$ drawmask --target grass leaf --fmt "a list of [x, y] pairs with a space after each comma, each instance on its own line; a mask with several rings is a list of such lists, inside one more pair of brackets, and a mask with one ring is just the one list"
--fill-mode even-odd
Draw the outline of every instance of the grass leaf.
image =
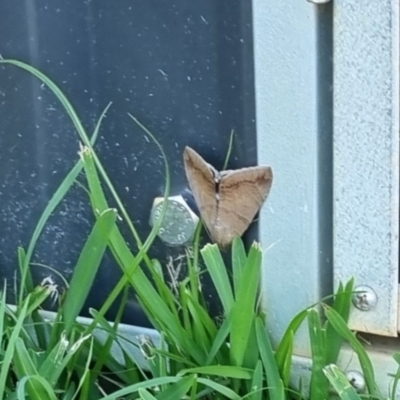
[[29, 304], [30, 297], [29, 294], [26, 298], [20, 311], [15, 325], [13, 328], [10, 338], [9, 338], [6, 350], [3, 356], [2, 362], [0, 370], [0, 399], [4, 399], [4, 392], [6, 387], [6, 383], [10, 369], [14, 354], [17, 341], [21, 333], [23, 327], [23, 323], [26, 317], [27, 313], [27, 309]]
[[66, 326], [65, 328], [68, 335], [71, 331], [76, 318], [81, 311], [89, 292], [87, 289], [91, 287], [107, 246], [110, 233], [116, 221], [116, 210], [112, 209], [108, 209], [100, 214], [81, 252], [73, 274], [63, 307], [63, 313]]
[[157, 397], [158, 400], [166, 400], [179, 399], [183, 399], [184, 397], [194, 384], [195, 384], [196, 378], [193, 374], [192, 376], [185, 377], [179, 380], [178, 382], [174, 383], [160, 393]]
[[[29, 399], [32, 400], [57, 400], [57, 396], [47, 381], [42, 377], [38, 375], [29, 375], [24, 377], [18, 382], [17, 393], [18, 399], [25, 399], [25, 389], [30, 394]], [[33, 392], [29, 390], [29, 387], [33, 387], [37, 388], [37, 391]]]
[[166, 377], [150, 379], [149, 380], [131, 385], [100, 398], [97, 400], [118, 400], [122, 397], [138, 392], [139, 389], [149, 389], [166, 384], [171, 384], [175, 383], [179, 381], [184, 378], [176, 377], [170, 377], [168, 376]]
[[157, 398], [153, 396], [150, 392], [145, 389], [140, 388], [138, 391], [139, 394], [141, 399], [146, 400], [157, 400]]
[[326, 317], [332, 325], [337, 332], [346, 340], [347, 340], [357, 354], [364, 376], [369, 393], [373, 396], [380, 398], [381, 396], [375, 380], [375, 376], [373, 366], [371, 361], [367, 353], [359, 341], [356, 337], [350, 330], [347, 326], [346, 323], [337, 311], [326, 305], [323, 305]]
[[189, 374], [198, 374], [216, 376], [238, 379], [250, 380], [252, 377], [251, 370], [239, 367], [228, 365], [212, 365], [208, 366], [200, 367], [185, 369], [178, 373], [178, 376], [181, 376]]
[[229, 399], [235, 400], [239, 400], [242, 398], [232, 390], [231, 389], [212, 380], [206, 378], [202, 378], [200, 377], [196, 380], [200, 383], [208, 387], [214, 391], [221, 394]]
[[296, 315], [292, 320], [286, 330], [276, 351], [275, 357], [279, 371], [283, 374], [287, 367], [288, 363], [288, 353], [289, 355], [290, 359], [291, 357], [290, 349], [294, 348], [293, 347], [293, 338], [295, 334], [300, 327], [303, 322], [308, 316], [308, 310], [303, 310]]
[[260, 359], [256, 364], [256, 368], [254, 370], [253, 376], [251, 384], [251, 393], [248, 398], [250, 400], [262, 400], [263, 390], [263, 372], [262, 363]]
[[227, 273], [227, 269], [222, 258], [219, 248], [216, 244], [208, 244], [200, 251], [208, 271], [215, 287], [217, 291], [219, 299], [220, 299], [226, 315], [230, 313], [234, 303], [234, 298], [230, 281]]
[[246, 264], [247, 257], [242, 239], [238, 237], [235, 237], [232, 243], [231, 253], [232, 255], [232, 265], [233, 283], [235, 295], [237, 295], [239, 284], [241, 280], [243, 271]]
[[314, 309], [310, 309], [308, 312], [308, 319], [309, 333], [312, 356], [312, 366], [310, 386], [310, 400], [318, 400], [328, 398], [328, 390], [329, 388], [328, 381], [325, 376], [322, 369], [326, 366], [326, 353], [327, 349], [326, 332], [322, 327], [319, 313]]
[[257, 316], [256, 321], [256, 331], [257, 341], [259, 346], [261, 358], [263, 363], [267, 378], [268, 386], [267, 391], [269, 395], [270, 400], [284, 400], [286, 399], [282, 380], [280, 376], [278, 367], [276, 363], [272, 348], [271, 343], [269, 338], [264, 324], [261, 318]]
[[[337, 312], [347, 324], [349, 318], [352, 301], [352, 296], [354, 281], [352, 278], [346, 285], [345, 287], [340, 283], [338, 288], [335, 294], [334, 301], [332, 305], [332, 308], [337, 311]], [[336, 363], [341, 348], [343, 343], [343, 337], [336, 332], [337, 331], [328, 322], [326, 330], [326, 339], [329, 344], [326, 350], [326, 364]]]
[[237, 366], [241, 366], [247, 349], [255, 314], [256, 303], [258, 295], [258, 289], [261, 273], [261, 263], [262, 253], [259, 244], [253, 244], [250, 250], [245, 267], [245, 271], [238, 287], [238, 291], [232, 311], [232, 323], [230, 339], [230, 347], [232, 363]]
[[340, 397], [341, 400], [361, 400], [363, 399], [359, 396], [346, 377], [340, 370], [336, 365], [332, 364], [323, 368], [323, 371], [326, 376]]

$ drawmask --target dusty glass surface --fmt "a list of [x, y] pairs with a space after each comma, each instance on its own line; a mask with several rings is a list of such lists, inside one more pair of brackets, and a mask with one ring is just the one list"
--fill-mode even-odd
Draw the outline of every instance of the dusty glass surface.
[[[5, 58], [19, 59], [33, 65], [43, 71], [61, 87], [74, 105], [86, 127], [91, 131], [104, 107], [112, 100], [113, 104], [103, 125], [97, 147], [102, 160], [143, 238], [150, 231], [149, 218], [153, 199], [163, 194], [164, 184], [163, 162], [155, 145], [146, 141], [143, 134], [127, 116], [128, 112], [133, 114], [156, 135], [166, 152], [172, 173], [172, 195], [181, 194], [187, 187], [182, 164], [182, 153], [185, 145], [190, 145], [219, 170], [222, 166], [227, 150], [231, 128], [238, 132], [229, 168], [256, 165], [251, 3], [238, 0], [203, 0], [198, 2], [149, 0], [145, 1], [39, 1], [26, 0], [15, 2], [8, 1], [0, 3], [0, 54]], [[7, 277], [11, 286], [15, 270], [17, 245], [26, 246], [41, 212], [59, 184], [78, 158], [78, 137], [65, 113], [52, 94], [35, 79], [14, 66], [0, 67], [0, 279]], [[38, 245], [35, 260], [52, 266], [69, 279], [82, 246], [94, 220], [85, 193], [75, 186], [50, 220]], [[108, 254], [99, 272], [88, 305], [98, 308], [121, 274]], [[168, 248], [159, 240], [150, 254], [164, 262], [181, 254], [183, 249]], [[126, 323], [147, 324], [137, 312], [137, 303], [132, 302], [123, 319]], [[47, 270], [34, 267], [35, 278], [39, 281], [48, 274]], [[254, 223], [249, 234], [255, 236]]]

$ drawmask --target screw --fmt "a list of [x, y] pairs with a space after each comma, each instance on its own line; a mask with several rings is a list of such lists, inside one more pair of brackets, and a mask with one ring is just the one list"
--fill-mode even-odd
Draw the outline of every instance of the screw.
[[346, 373], [346, 377], [357, 393], [362, 393], [364, 392], [366, 388], [366, 384], [364, 376], [360, 372], [353, 370], [351, 370]]
[[167, 207], [162, 224], [158, 232], [158, 236], [163, 242], [169, 246], [181, 246], [189, 243], [193, 238], [194, 234], [199, 222], [199, 218], [189, 207], [181, 195], [168, 197], [167, 199], [160, 197], [155, 198], [153, 204], [150, 217], [150, 226], [154, 226], [160, 217], [163, 207], [165, 201], [167, 201]]
[[353, 305], [361, 311], [369, 311], [375, 307], [377, 303], [378, 299], [376, 294], [372, 288], [364, 285], [365, 286], [357, 286], [355, 289], [356, 293], [353, 294], [352, 299]]

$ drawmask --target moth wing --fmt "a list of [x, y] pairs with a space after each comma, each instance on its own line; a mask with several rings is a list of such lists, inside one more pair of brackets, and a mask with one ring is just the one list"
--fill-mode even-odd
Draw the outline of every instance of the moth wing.
[[186, 147], [184, 151], [184, 162], [187, 179], [202, 218], [212, 237], [212, 228], [215, 223], [217, 215], [217, 202], [215, 188], [215, 177], [218, 176], [218, 172], [199, 155], [199, 154], [189, 147]]
[[230, 243], [235, 236], [242, 236], [249, 226], [269, 194], [273, 179], [272, 168], [263, 166], [258, 166], [230, 171], [225, 171], [221, 173], [222, 178], [219, 187], [218, 221], [214, 226], [213, 237], [217, 242], [224, 246]]

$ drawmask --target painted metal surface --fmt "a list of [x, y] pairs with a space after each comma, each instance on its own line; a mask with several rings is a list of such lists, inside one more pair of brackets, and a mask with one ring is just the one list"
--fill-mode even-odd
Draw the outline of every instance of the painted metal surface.
[[397, 335], [398, 257], [399, 189], [399, 0], [367, 0], [360, 2], [349, 0], [335, 0], [334, 5], [334, 272], [335, 282], [355, 276], [357, 285], [367, 285], [376, 293], [378, 301], [375, 307], [367, 312], [354, 309], [351, 320], [351, 327], [357, 330], [392, 336]]
[[[319, 300], [333, 290], [331, 261], [332, 247], [331, 130], [331, 5], [316, 6], [305, 1], [278, 0], [274, 1], [253, 0], [253, 13], [255, 54], [255, 77], [259, 165], [271, 165], [274, 171], [274, 182], [269, 198], [260, 214], [260, 237], [263, 248], [273, 247], [265, 251], [263, 277], [263, 303], [267, 313], [268, 327], [276, 344], [295, 313]], [[305, 330], [297, 337], [296, 354], [308, 355], [308, 336]]]

